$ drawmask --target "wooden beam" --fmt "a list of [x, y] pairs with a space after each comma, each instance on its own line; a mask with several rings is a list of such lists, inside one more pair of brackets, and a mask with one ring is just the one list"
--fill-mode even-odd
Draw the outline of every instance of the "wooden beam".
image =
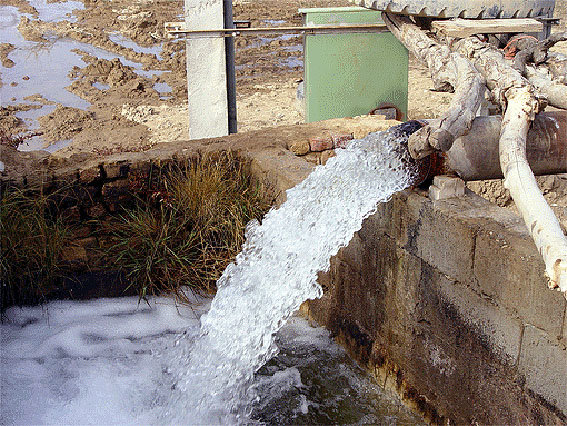
[[466, 38], [476, 34], [519, 33], [525, 32], [532, 33], [543, 32], [544, 24], [535, 19], [528, 18], [514, 19], [493, 19], [473, 20], [456, 18], [449, 20], [437, 20], [432, 23], [432, 28], [446, 36], [454, 38]]

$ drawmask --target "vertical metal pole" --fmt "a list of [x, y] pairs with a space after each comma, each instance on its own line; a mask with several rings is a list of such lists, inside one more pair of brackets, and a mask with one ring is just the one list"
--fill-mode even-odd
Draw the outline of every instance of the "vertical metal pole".
[[[229, 133], [237, 133], [237, 116], [236, 93], [235, 55], [234, 41], [234, 37], [225, 37], [226, 65], [227, 87], [228, 109], [228, 125]], [[223, 0], [224, 24], [224, 29], [230, 29], [234, 28], [232, 6], [232, 0]]]

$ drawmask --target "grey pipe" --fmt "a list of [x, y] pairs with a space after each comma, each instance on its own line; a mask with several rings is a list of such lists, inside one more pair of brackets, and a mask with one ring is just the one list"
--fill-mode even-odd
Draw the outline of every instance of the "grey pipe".
[[[490, 117], [478, 117], [474, 120], [471, 130], [467, 135], [457, 139], [450, 150], [442, 155], [442, 167], [454, 171], [465, 181], [503, 178], [503, 174], [500, 168], [499, 153], [499, 142], [501, 122], [501, 117], [492, 116]], [[527, 147], [527, 159], [535, 175], [567, 173], [567, 112], [559, 111], [538, 114], [528, 134]]]

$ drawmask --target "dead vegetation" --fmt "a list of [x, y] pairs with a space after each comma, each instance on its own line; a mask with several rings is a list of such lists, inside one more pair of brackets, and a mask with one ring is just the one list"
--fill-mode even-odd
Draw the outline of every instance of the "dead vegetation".
[[199, 293], [210, 293], [214, 291], [216, 281], [229, 263], [236, 257], [244, 241], [244, 231], [247, 223], [253, 219], [261, 219], [269, 206], [259, 186], [253, 183], [246, 169], [246, 164], [228, 152], [219, 155], [209, 156], [194, 164], [186, 171], [179, 170], [163, 180], [158, 190], [153, 190], [149, 199], [122, 215], [111, 231], [114, 244], [109, 250], [109, 259], [113, 265], [128, 272], [127, 277], [142, 298], [163, 292], [176, 294], [182, 301], [185, 297], [182, 288], [186, 286]]
[[70, 231], [64, 222], [52, 197], [16, 189], [4, 193], [0, 205], [0, 224], [1, 256], [0, 260], [1, 286], [1, 309], [16, 304], [43, 303], [65, 273], [65, 267], [61, 259], [63, 248], [69, 243]]
[[[260, 184], [252, 180], [247, 162], [231, 152], [219, 152], [185, 164], [172, 165], [158, 170], [142, 181], [131, 181], [115, 212], [98, 214], [94, 218], [85, 211], [89, 209], [77, 203], [89, 193], [89, 188], [71, 186], [48, 192], [14, 189], [5, 189], [0, 207], [2, 302], [1, 309], [14, 305], [41, 303], [53, 297], [63, 298], [76, 296], [72, 281], [85, 274], [107, 276], [126, 284], [106, 282], [108, 288], [122, 288], [121, 293], [137, 293], [141, 299], [149, 295], [174, 294], [182, 301], [186, 300], [186, 288], [205, 295], [214, 292], [216, 281], [228, 264], [234, 260], [244, 242], [245, 227], [251, 219], [260, 220], [271, 204]], [[86, 289], [84, 295], [106, 294], [105, 289]], [[89, 285], [77, 281], [79, 287]]]

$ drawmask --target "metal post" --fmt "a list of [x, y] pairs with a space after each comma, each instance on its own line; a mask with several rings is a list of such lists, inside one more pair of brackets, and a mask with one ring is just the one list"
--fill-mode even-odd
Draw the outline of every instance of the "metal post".
[[[228, 112], [228, 125], [229, 133], [237, 133], [237, 116], [236, 93], [235, 55], [234, 42], [234, 37], [226, 37], [225, 40], [226, 64], [227, 88]], [[232, 0], [223, 0], [224, 26], [225, 29], [230, 29], [234, 28], [232, 6]]]

